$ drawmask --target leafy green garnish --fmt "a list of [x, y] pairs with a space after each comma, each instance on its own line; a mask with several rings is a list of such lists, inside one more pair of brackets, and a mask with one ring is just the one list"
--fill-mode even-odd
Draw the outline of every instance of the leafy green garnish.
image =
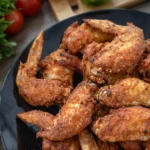
[[16, 0], [0, 0], [0, 16], [2, 17], [9, 13], [10, 12], [15, 9], [15, 5], [14, 4]]
[[6, 29], [11, 23], [12, 22], [7, 21], [6, 22], [4, 18], [1, 18], [0, 21], [0, 63], [4, 58], [8, 58], [15, 55], [15, 53], [12, 48], [12, 47], [16, 46], [16, 43], [8, 40], [6, 38], [6, 34], [4, 32]]
[[0, 63], [4, 58], [8, 58], [15, 55], [15, 53], [13, 49], [12, 48], [17, 45], [15, 44], [17, 43], [7, 40], [6, 36], [7, 36], [4, 32], [7, 28], [13, 21], [9, 22], [11, 21], [7, 21], [3, 18], [1, 18], [2, 16], [3, 17], [7, 14], [11, 12], [11, 11], [15, 9], [15, 5], [14, 4], [16, 0], [0, 0], [0, 16], [1, 19], [0, 20]]

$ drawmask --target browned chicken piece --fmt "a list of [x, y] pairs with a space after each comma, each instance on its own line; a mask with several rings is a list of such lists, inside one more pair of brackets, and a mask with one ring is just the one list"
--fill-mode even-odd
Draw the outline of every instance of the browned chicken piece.
[[130, 23], [129, 23], [125, 26], [118, 25], [110, 21], [106, 20], [94, 20], [86, 19], [85, 22], [94, 28], [100, 29], [101, 30], [105, 33], [114, 35], [115, 37], [111, 42], [107, 42], [103, 44], [93, 43], [87, 46], [84, 50], [83, 61], [82, 60], [83, 71], [86, 75], [86, 79], [87, 78], [91, 80], [100, 84], [102, 84], [111, 79], [111, 75], [114, 78], [116, 75], [116, 73], [119, 77], [125, 74], [130, 74], [135, 68], [137, 66], [144, 51], [146, 46], [146, 41], [145, 43], [143, 31], [139, 28]]
[[96, 28], [91, 26], [86, 23], [82, 23], [80, 26], [78, 23], [79, 22], [76, 22], [69, 26], [65, 32], [64, 36], [62, 40], [61, 48], [69, 50], [71, 53], [75, 54], [79, 52], [83, 53], [83, 50], [86, 45], [94, 41], [99, 43], [103, 42], [110, 41], [114, 38], [114, 35], [109, 34], [102, 32], [102, 30]]
[[146, 43], [146, 49], [145, 53], [147, 54], [144, 55], [144, 59], [142, 59], [139, 65], [139, 71], [142, 76], [143, 76], [144, 80], [148, 81], [149, 83], [150, 81], [149, 79], [150, 75], [150, 39], [146, 40], [147, 45]]
[[82, 150], [99, 150], [99, 149], [95, 140], [91, 132], [90, 131], [89, 132], [87, 128], [85, 129], [78, 134], [79, 140], [81, 147]]
[[146, 146], [145, 150], [150, 150], [150, 138], [147, 142], [146, 140]]
[[61, 59], [56, 59], [57, 63], [61, 65], [62, 66], [64, 66], [76, 72], [81, 73], [82, 73], [81, 63], [81, 59], [78, 58], [78, 57], [67, 52], [62, 52], [60, 53]]
[[80, 150], [80, 147], [79, 142], [77, 137], [73, 137], [73, 138], [62, 141], [57, 142], [53, 142], [46, 139], [43, 139], [43, 141], [42, 150]]
[[48, 56], [45, 57], [39, 64], [39, 65], [42, 69], [42, 74], [43, 78], [48, 79], [61, 81], [65, 86], [72, 86], [73, 80], [73, 70], [72, 70], [67, 67], [65, 67], [59, 64], [57, 61], [68, 61], [63, 59], [65, 58], [60, 56], [62, 55], [60, 54], [65, 53], [66, 53], [63, 49], [59, 49], [53, 52]]
[[49, 140], [45, 139], [43, 139], [42, 146], [42, 150], [51, 150], [51, 142]]
[[[131, 77], [139, 77], [138, 67], [134, 66], [134, 69], [129, 70], [126, 72], [122, 73], [118, 73], [102, 72], [101, 68], [95, 67], [93, 65], [92, 59], [91, 59], [99, 50], [101, 48], [105, 45], [103, 44], [99, 44], [94, 42], [86, 46], [81, 64], [80, 66], [81, 66], [83, 74], [84, 80], [89, 81], [87, 80], [91, 80], [100, 84], [101, 84], [105, 83], [109, 85], [110, 84], [114, 84], [116, 81]], [[106, 42], [105, 44], [107, 44]]]
[[105, 141], [113, 142], [122, 141], [129, 141], [129, 140], [133, 141], [137, 140], [144, 141], [148, 140], [150, 137], [150, 109], [139, 106], [132, 106], [134, 107], [120, 108], [118, 109], [113, 111], [112, 113], [102, 118], [99, 118], [93, 125], [93, 130], [100, 140]]
[[41, 127], [41, 131], [37, 133], [37, 136], [40, 137], [48, 139], [52, 141], [60, 141], [71, 137], [79, 133], [80, 132], [92, 122], [92, 116], [94, 111], [95, 101], [93, 98], [94, 93], [97, 88], [95, 84], [91, 83], [83, 82], [81, 82], [70, 95], [67, 100], [65, 105], [64, 103], [59, 113], [55, 116], [45, 112], [33, 110], [33, 111], [26, 112], [18, 114], [18, 117], [24, 121]]
[[[64, 81], [56, 80], [59, 78], [49, 80], [45, 79], [39, 79], [35, 77], [36, 73], [37, 73], [38, 63], [39, 60], [42, 52], [43, 40], [43, 32], [41, 32], [35, 40], [29, 52], [27, 60], [24, 64], [21, 61], [20, 63], [16, 79], [16, 83], [18, 87], [19, 93], [25, 100], [28, 103], [33, 106], [48, 106], [54, 103], [63, 103], [63, 99], [65, 98], [69, 95], [72, 88], [68, 86], [63, 86], [65, 85], [61, 82]], [[70, 74], [68, 75], [69, 77], [73, 74], [71, 73], [73, 72], [69, 72]], [[69, 78], [69, 81], [67, 82], [72, 82], [71, 79]], [[64, 75], [66, 72], [66, 70], [64, 68]], [[62, 71], [63, 73], [63, 70], [61, 70]]]
[[125, 106], [143, 105], [144, 106], [150, 107], [150, 84], [147, 83], [139, 79], [135, 78], [129, 78], [122, 80], [113, 85], [105, 86], [100, 88], [95, 95], [95, 98], [102, 104], [112, 108], [117, 108]]
[[149, 53], [150, 53], [150, 39], [147, 39], [146, 42], [146, 52]]
[[119, 150], [119, 146], [118, 143], [106, 142], [100, 141], [98, 138], [97, 143], [99, 150]]
[[141, 141], [123, 141], [125, 142], [120, 142], [121, 147], [125, 150], [142, 150], [143, 148], [143, 142]]

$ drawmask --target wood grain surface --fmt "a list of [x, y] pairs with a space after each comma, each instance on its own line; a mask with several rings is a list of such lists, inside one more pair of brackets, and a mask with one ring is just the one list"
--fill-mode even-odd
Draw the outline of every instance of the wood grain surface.
[[[60, 21], [72, 16], [74, 16], [74, 15], [89, 11], [102, 9], [109, 8], [128, 8], [135, 5], [140, 3], [144, 1], [145, 0], [108, 0], [108, 2], [104, 4], [97, 6], [88, 6], [82, 3], [81, 0], [49, 0], [49, 3], [51, 6], [58, 21]], [[74, 12], [71, 6], [77, 6], [77, 8]]]

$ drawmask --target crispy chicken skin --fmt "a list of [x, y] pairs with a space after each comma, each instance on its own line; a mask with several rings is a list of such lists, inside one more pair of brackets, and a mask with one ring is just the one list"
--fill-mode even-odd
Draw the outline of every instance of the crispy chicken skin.
[[92, 121], [92, 117], [94, 110], [95, 102], [93, 98], [93, 95], [96, 89], [97, 88], [95, 84], [91, 83], [81, 82], [75, 89], [68, 98], [65, 105], [63, 105], [60, 111], [56, 116], [52, 116], [52, 115], [45, 112], [33, 110], [33, 111], [26, 112], [18, 114], [18, 117], [24, 121], [41, 127], [41, 131], [37, 133], [37, 136], [40, 137], [48, 139], [54, 141], [60, 141], [71, 137], [77, 134], [90, 124]]
[[71, 53], [76, 54], [78, 52], [83, 52], [85, 46], [90, 43], [94, 41], [99, 43], [103, 42], [110, 41], [112, 40], [114, 36], [113, 35], [102, 32], [102, 30], [94, 28], [92, 26], [85, 23], [83, 23], [80, 25], [78, 25], [78, 22], [76, 22], [69, 26], [65, 32], [64, 36], [62, 40], [61, 48], [66, 49], [68, 49]]
[[138, 69], [141, 75], [143, 76], [144, 80], [148, 80], [149, 82], [150, 72], [150, 39], [147, 39], [146, 42], [146, 49], [144, 54], [146, 54], [143, 56], [147, 56], [146, 57], [142, 59], [139, 65], [139, 69]]
[[42, 146], [42, 150], [51, 150], [51, 142], [49, 140], [45, 139], [43, 139]]
[[21, 61], [20, 63], [16, 79], [16, 83], [18, 87], [19, 93], [25, 100], [28, 103], [33, 106], [48, 106], [54, 103], [62, 103], [64, 98], [65, 98], [70, 94], [71, 88], [72, 87], [64, 86], [62, 82], [56, 79], [57, 80], [38, 79], [35, 76], [37, 72], [38, 64], [42, 51], [43, 39], [43, 32], [41, 32], [35, 40], [30, 50], [27, 60], [27, 62], [23, 64]]
[[81, 66], [83, 74], [84, 80], [91, 80], [100, 84], [106, 83], [109, 84], [114, 84], [116, 81], [121, 80], [125, 78], [134, 77], [139, 77], [138, 67], [134, 66], [134, 68], [123, 73], [114, 73], [106, 72], [102, 72], [102, 69], [97, 67], [93, 66], [92, 58], [97, 52], [98, 54], [99, 49], [100, 49], [107, 43], [103, 44], [99, 44], [95, 42], [92, 43], [86, 46], [83, 56], [82, 63], [81, 61]]
[[142, 150], [143, 148], [143, 142], [141, 141], [123, 141], [125, 142], [120, 142], [121, 147], [125, 150]]
[[82, 150], [99, 150], [99, 149], [93, 136], [91, 132], [90, 131], [89, 132], [87, 128], [83, 130], [78, 134], [79, 140], [81, 147]]
[[80, 147], [79, 142], [77, 137], [74, 137], [63, 141], [55, 142], [50, 141], [46, 139], [43, 139], [42, 150], [80, 150]]
[[132, 106], [134, 107], [120, 108], [118, 109], [113, 111], [112, 113], [102, 118], [99, 118], [93, 125], [93, 130], [100, 140], [105, 141], [113, 142], [120, 141], [124, 141], [133, 140], [131, 141], [138, 140], [145, 141], [149, 139], [150, 137], [150, 109], [139, 106]]
[[[93, 76], [95, 81], [97, 79], [98, 84], [99, 83], [104, 83], [105, 80], [107, 80], [107, 76], [109, 76], [113, 75], [117, 73], [130, 73], [135, 67], [139, 62], [142, 55], [145, 49], [146, 45], [146, 43], [144, 39], [143, 31], [139, 28], [130, 23], [129, 23], [125, 26], [118, 25], [110, 21], [106, 20], [93, 20], [87, 19], [83, 21], [85, 22], [94, 28], [102, 30], [105, 33], [114, 35], [116, 37], [110, 42], [109, 42], [102, 44], [101, 42], [99, 46], [98, 43], [93, 44], [89, 47], [88, 45], [84, 50], [84, 56], [82, 64], [83, 64], [83, 68], [84, 72], [89, 72], [86, 74], [89, 74], [89, 79], [93, 80]], [[86, 54], [91, 50], [90, 54]]]
[[144, 106], [150, 107], [150, 84], [147, 83], [139, 79], [135, 78], [126, 78], [128, 79], [124, 79], [119, 82], [115, 83], [117, 84], [101, 87], [97, 92], [95, 98], [100, 101], [101, 104], [108, 106], [112, 108], [117, 108], [125, 106], [143, 105]]
[[97, 143], [99, 150], [119, 150], [119, 148], [118, 143], [106, 142], [102, 142], [104, 141], [97, 140]]
[[39, 65], [42, 69], [41, 73], [42, 73], [43, 78], [48, 79], [56, 80], [60, 81], [66, 86], [72, 86], [73, 80], [73, 70], [72, 70], [67, 67], [61, 65], [56, 61], [63, 61], [61, 60], [65, 61], [63, 56], [62, 58], [61, 55], [61, 54], [66, 52], [62, 49], [59, 49], [53, 52], [48, 56], [45, 57], [39, 64]]
[[150, 39], [147, 39], [146, 42], [146, 52], [149, 53], [150, 53]]
[[139, 70], [140, 74], [142, 74], [144, 78], [147, 77], [147, 79], [150, 75], [150, 54], [148, 54], [146, 58], [142, 60], [139, 66]]
[[58, 59], [56, 60], [58, 64], [59, 64], [62, 66], [68, 67], [67, 68], [79, 73], [82, 73], [81, 63], [81, 59], [78, 58], [78, 57], [67, 52], [62, 52], [60, 53], [61, 59]]

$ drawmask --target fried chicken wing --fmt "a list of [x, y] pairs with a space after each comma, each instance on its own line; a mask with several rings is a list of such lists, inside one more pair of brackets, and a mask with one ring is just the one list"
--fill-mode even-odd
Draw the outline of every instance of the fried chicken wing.
[[[129, 23], [125, 26], [118, 25], [110, 21], [106, 20], [94, 20], [86, 19], [85, 22], [94, 28], [102, 30], [105, 33], [114, 35], [115, 37], [111, 42], [107, 42], [103, 44], [93, 43], [89, 46], [89, 45], [84, 49], [83, 62], [82, 60], [83, 72], [85, 72], [88, 76], [88, 78], [101, 84], [101, 83], [105, 83], [108, 79], [107, 78], [111, 76], [116, 76], [116, 74], [120, 75], [132, 72], [138, 64], [146, 46], [144, 39], [143, 31], [139, 28], [130, 23]], [[93, 51], [91, 52], [89, 54], [89, 51]]]
[[67, 53], [69, 52], [62, 52], [60, 53], [61, 59], [58, 59], [56, 60], [58, 64], [61, 64], [59, 65], [64, 66], [76, 72], [81, 73], [82, 73], [81, 62], [81, 58], [80, 60], [77, 56]]
[[85, 23], [83, 23], [80, 25], [78, 25], [78, 22], [76, 22], [69, 26], [65, 32], [64, 36], [62, 40], [61, 48], [66, 49], [68, 49], [71, 53], [76, 54], [78, 52], [83, 52], [84, 47], [88, 44], [94, 41], [99, 43], [103, 42], [110, 41], [112, 40], [114, 36], [113, 35], [102, 32], [102, 30], [94, 28], [92, 26]]
[[73, 137], [73, 138], [58, 142], [53, 142], [46, 139], [43, 139], [42, 150], [80, 150], [80, 147], [79, 142], [77, 137]]
[[[42, 52], [43, 38], [43, 32], [41, 32], [35, 40], [30, 50], [27, 60], [27, 62], [23, 64], [21, 61], [20, 63], [16, 79], [16, 83], [18, 87], [19, 93], [25, 100], [27, 102], [31, 105], [34, 106], [48, 106], [54, 103], [62, 103], [64, 98], [68, 97], [69, 93], [70, 95], [71, 87], [67, 86], [64, 86], [63, 81], [64, 77], [61, 81], [56, 79], [59, 77], [53, 74], [59, 72], [54, 72], [54, 70], [53, 70], [49, 73], [53, 73], [51, 75], [56, 76], [52, 78], [54, 79], [49, 80], [45, 79], [39, 79], [35, 77], [36, 73], [37, 73], [38, 63], [39, 60]], [[70, 83], [68, 83], [69, 85], [72, 81], [72, 78], [70, 78], [72, 74], [72, 72], [67, 73], [69, 74], [66, 78], [68, 79]], [[64, 71], [62, 68], [61, 73], [62, 73], [66, 75], [68, 70], [64, 69]], [[44, 75], [46, 74], [47, 76], [46, 72]]]
[[42, 73], [43, 78], [48, 79], [56, 80], [60, 81], [66, 86], [72, 86], [73, 80], [73, 70], [72, 70], [67, 67], [65, 67], [59, 64], [57, 61], [65, 61], [64, 59], [66, 58], [62, 57], [61, 58], [61, 54], [66, 52], [62, 49], [59, 49], [53, 52], [48, 56], [45, 57], [39, 64], [39, 65], [42, 69], [41, 73]]
[[95, 97], [100, 101], [100, 103], [113, 108], [117, 108], [125, 106], [143, 105], [144, 106], [150, 107], [150, 84], [147, 83], [139, 79], [135, 78], [126, 78], [128, 79], [120, 80], [122, 81], [115, 83], [117, 84], [102, 87], [98, 90]]
[[143, 148], [143, 142], [141, 141], [123, 141], [125, 142], [120, 142], [121, 147], [125, 149], [123, 150], [142, 150]]
[[90, 134], [90, 130], [89, 132], [88, 129], [85, 129], [78, 134], [78, 135], [81, 147], [82, 150], [99, 150], [99, 149], [93, 136], [91, 132]]
[[18, 117], [24, 121], [41, 127], [41, 131], [36, 135], [39, 137], [45, 138], [54, 141], [58, 141], [66, 139], [71, 137], [79, 133], [80, 132], [87, 126], [92, 122], [92, 115], [94, 111], [95, 102], [93, 98], [93, 95], [96, 89], [96, 85], [92, 83], [82, 82], [75, 89], [71, 94], [67, 100], [65, 105], [63, 105], [59, 113], [55, 116], [45, 112], [33, 110], [34, 111], [26, 112], [18, 114]]
[[133, 140], [131, 141], [138, 140], [145, 141], [149, 139], [150, 137], [150, 109], [139, 106], [134, 106], [132, 107], [122, 108], [115, 110], [110, 114], [102, 118], [99, 118], [93, 125], [93, 130], [100, 140], [105, 141], [113, 142], [120, 141], [126, 141]]
[[147, 80], [149, 81], [150, 73], [150, 39], [149, 39], [147, 40], [146, 41], [147, 44], [146, 45], [145, 56], [147, 57], [144, 57], [141, 61], [139, 65], [139, 69], [138, 69], [141, 75], [143, 76], [144, 80], [148, 81]]

